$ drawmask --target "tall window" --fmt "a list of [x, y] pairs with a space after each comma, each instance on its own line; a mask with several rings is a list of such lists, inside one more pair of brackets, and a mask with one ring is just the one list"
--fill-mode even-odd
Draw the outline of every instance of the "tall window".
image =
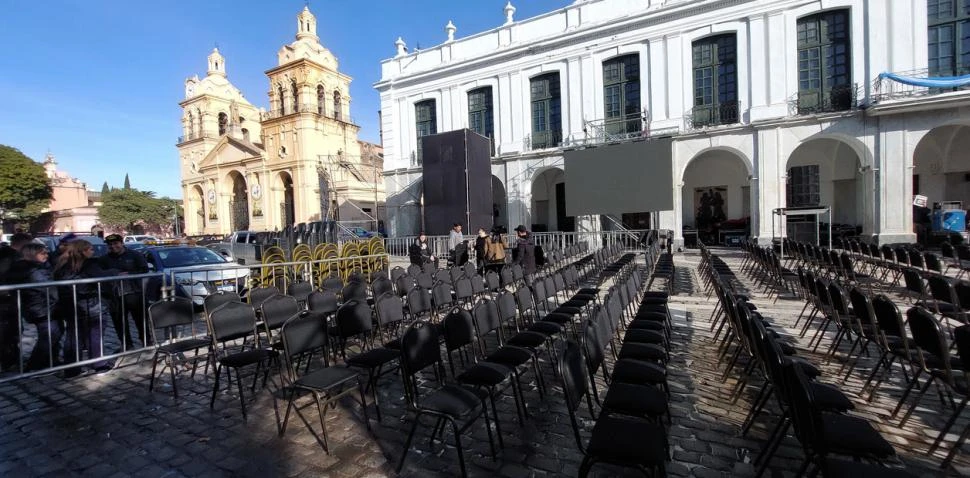
[[436, 116], [436, 102], [433, 98], [428, 100], [424, 100], [415, 104], [416, 129], [417, 141], [416, 160], [419, 165], [423, 161], [422, 151], [422, 144], [421, 137], [435, 134], [437, 133]]
[[341, 95], [339, 91], [334, 91], [333, 96], [333, 108], [334, 110], [333, 115], [334, 119], [338, 120], [342, 120], [341, 109]]
[[642, 128], [640, 109], [640, 81], [639, 54], [631, 54], [607, 60], [603, 64], [604, 102], [605, 124], [608, 134], [618, 134], [639, 132]]
[[532, 122], [532, 148], [537, 149], [555, 147], [561, 143], [562, 137], [561, 103], [560, 92], [560, 81], [559, 72], [545, 74], [532, 78], [530, 82]]
[[293, 112], [295, 113], [300, 111], [299, 96], [299, 89], [295, 80], [291, 80], [291, 90], [293, 105]]
[[225, 135], [227, 131], [228, 123], [228, 115], [221, 111], [218, 115], [218, 131], [220, 136]]
[[693, 121], [694, 126], [701, 126], [736, 123], [738, 119], [736, 35], [732, 33], [703, 38], [693, 43], [692, 52], [694, 90]]
[[851, 84], [850, 65], [849, 9], [842, 9], [817, 14], [799, 19], [797, 23], [797, 33], [799, 80], [798, 105], [799, 113], [807, 113], [845, 110], [851, 108], [854, 92]]
[[927, 0], [928, 18], [928, 69], [929, 76], [960, 76], [970, 73], [970, 0]]
[[317, 114], [323, 116], [325, 111], [325, 107], [326, 97], [323, 85], [318, 85], [316, 90], [317, 96]]
[[[492, 139], [494, 138], [493, 115], [492, 87], [481, 87], [468, 92], [469, 128], [477, 133]], [[492, 146], [494, 152], [494, 140]]]
[[805, 166], [796, 166], [789, 169], [787, 179], [787, 203], [788, 207], [812, 206], [818, 206], [820, 202], [819, 165], [807, 165]]
[[280, 109], [280, 115], [285, 115], [287, 110], [286, 105], [283, 86], [278, 84], [277, 92], [279, 101]]

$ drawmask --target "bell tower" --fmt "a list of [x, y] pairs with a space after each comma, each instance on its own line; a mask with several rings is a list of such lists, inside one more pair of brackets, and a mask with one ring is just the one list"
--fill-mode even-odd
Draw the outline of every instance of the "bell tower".
[[297, 17], [298, 24], [296, 40], [311, 40], [319, 43], [319, 39], [316, 33], [316, 19], [307, 6], [305, 6], [302, 12]]

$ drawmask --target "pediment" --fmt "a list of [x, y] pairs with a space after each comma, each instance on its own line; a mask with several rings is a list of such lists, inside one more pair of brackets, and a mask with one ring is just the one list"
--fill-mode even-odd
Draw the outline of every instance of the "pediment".
[[262, 157], [264, 153], [262, 149], [251, 143], [226, 135], [222, 137], [210, 151], [206, 155], [199, 164], [199, 170], [202, 171], [219, 166], [232, 165], [240, 164], [252, 159], [258, 159]]

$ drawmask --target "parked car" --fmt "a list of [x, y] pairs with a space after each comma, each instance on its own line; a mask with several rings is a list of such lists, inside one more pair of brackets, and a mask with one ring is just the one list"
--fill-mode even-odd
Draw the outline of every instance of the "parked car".
[[[97, 236], [89, 235], [77, 235], [75, 239], [84, 240], [92, 244], [94, 251], [94, 257], [100, 257], [108, 253], [108, 248], [104, 240]], [[44, 244], [52, 255], [55, 253], [61, 240], [64, 235], [59, 235], [55, 236], [38, 236], [35, 240]]]
[[369, 231], [361, 227], [356, 226], [347, 228], [353, 235], [359, 238], [386, 237], [386, 235], [378, 231]]
[[135, 242], [139, 243], [158, 242], [158, 240], [155, 236], [147, 235], [128, 235], [124, 237], [124, 243], [135, 243]]
[[207, 244], [206, 247], [218, 253], [229, 261], [244, 264], [260, 264], [262, 260], [262, 253], [263, 247], [260, 237], [260, 233], [249, 231], [236, 231], [229, 235], [221, 242]]
[[162, 297], [163, 287], [174, 292], [175, 295], [191, 299], [195, 307], [201, 307], [207, 296], [218, 291], [236, 292], [243, 296], [247, 291], [250, 272], [246, 267], [238, 267], [219, 253], [205, 247], [193, 246], [147, 246], [144, 251], [151, 271], [165, 273], [162, 278], [149, 279], [146, 288], [146, 292], [150, 300], [156, 300]]

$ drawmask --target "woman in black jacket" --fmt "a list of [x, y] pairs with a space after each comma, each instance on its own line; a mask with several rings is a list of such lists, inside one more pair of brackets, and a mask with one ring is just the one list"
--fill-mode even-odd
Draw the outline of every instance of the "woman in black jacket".
[[[58, 290], [53, 287], [36, 287], [18, 290], [20, 305], [20, 317], [27, 322], [35, 325], [38, 335], [37, 340], [25, 367], [25, 371], [43, 370], [59, 363], [60, 343], [63, 332], [63, 322], [52, 313], [58, 301]], [[21, 258], [11, 265], [6, 282], [8, 284], [19, 284], [48, 282], [52, 280], [51, 271], [47, 261], [49, 252], [44, 245], [33, 243], [22, 246], [20, 253]], [[14, 294], [11, 299], [15, 301], [19, 298]]]
[[[107, 294], [111, 291], [107, 284], [77, 284], [61, 286], [59, 291], [61, 299], [68, 301], [76, 297], [75, 307], [62, 309], [67, 311], [67, 337], [64, 348], [65, 362], [70, 363], [82, 360], [82, 352], [86, 349], [91, 360], [103, 356], [102, 343], [105, 327], [111, 320]], [[70, 243], [63, 254], [59, 257], [53, 274], [56, 280], [71, 280], [107, 277], [111, 275], [100, 267], [98, 261], [93, 258], [94, 250], [91, 244], [83, 240], [77, 240]], [[91, 367], [98, 372], [111, 370], [110, 361], [97, 361]], [[66, 377], [79, 374], [81, 369], [77, 368], [66, 373]]]

